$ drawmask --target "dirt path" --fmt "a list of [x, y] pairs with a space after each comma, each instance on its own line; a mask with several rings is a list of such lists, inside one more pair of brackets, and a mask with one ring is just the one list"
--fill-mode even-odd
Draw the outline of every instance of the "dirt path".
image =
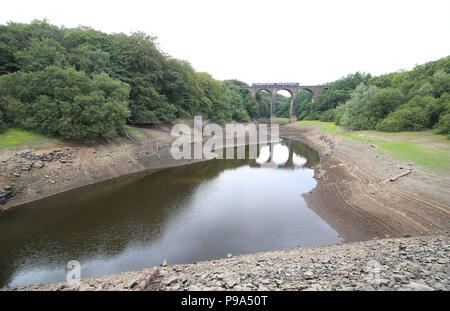
[[[285, 136], [304, 141], [318, 150], [321, 155], [321, 164], [315, 168], [315, 175], [318, 185], [313, 191], [304, 195], [309, 207], [339, 232], [346, 242], [376, 238], [397, 237], [443, 234], [450, 232], [450, 176], [433, 176], [427, 173], [419, 167], [393, 159], [387, 155], [377, 152], [375, 146], [358, 141], [341, 137], [333, 133], [323, 134], [318, 126], [304, 126], [300, 124], [290, 124], [282, 127], [280, 133]], [[393, 182], [389, 181], [390, 178], [403, 172], [408, 169], [412, 169], [412, 173]]]

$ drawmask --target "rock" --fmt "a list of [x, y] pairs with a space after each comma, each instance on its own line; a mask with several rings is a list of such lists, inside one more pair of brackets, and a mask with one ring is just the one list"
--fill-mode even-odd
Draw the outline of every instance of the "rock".
[[234, 256], [230, 253], [228, 253], [227, 256], [227, 258], [231, 258]]
[[161, 266], [166, 267], [167, 266], [167, 262], [166, 259], [164, 259], [161, 265]]
[[164, 281], [165, 284], [167, 285], [171, 285], [171, 284], [176, 282], [178, 281], [178, 277], [174, 276], [170, 277], [165, 280]]
[[33, 167], [35, 167], [39, 169], [43, 167], [44, 165], [45, 164], [41, 161], [37, 162], [33, 162]]
[[309, 270], [307, 271], [303, 274], [303, 275], [305, 279], [313, 279], [315, 276], [313, 272]]
[[237, 284], [238, 284], [239, 281], [234, 278], [235, 277], [231, 277], [229, 278], [228, 278], [224, 280], [226, 285], [230, 288], [232, 288]]
[[192, 285], [188, 287], [188, 291], [202, 291], [202, 288], [198, 286], [194, 285]]
[[406, 283], [405, 287], [413, 291], [434, 291], [434, 289], [433, 288], [423, 284], [415, 282], [411, 282], [407, 284]]
[[9, 199], [15, 195], [15, 187], [12, 185], [8, 185], [6, 186], [0, 187], [0, 205], [2, 205], [6, 203]]
[[[353, 291], [370, 290], [437, 290], [446, 291], [450, 290], [450, 281], [448, 277], [448, 254], [450, 250], [450, 236], [437, 236], [371, 240], [363, 242], [308, 248], [300, 248], [237, 256], [232, 260], [225, 258], [160, 268], [161, 279], [160, 290], [164, 291], [173, 290], [248, 290], [349, 290]], [[85, 279], [78, 290], [132, 290], [132, 282], [143, 279], [145, 271], [133, 271], [120, 274]], [[61, 287], [62, 282], [11, 288], [14, 290], [77, 290], [71, 285]], [[376, 265], [368, 263], [375, 260]]]

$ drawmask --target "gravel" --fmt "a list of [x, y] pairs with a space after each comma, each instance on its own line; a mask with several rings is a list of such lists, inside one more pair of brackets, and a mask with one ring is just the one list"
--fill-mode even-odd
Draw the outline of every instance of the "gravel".
[[[435, 290], [446, 291], [450, 290], [449, 265], [450, 236], [440, 236], [416, 237], [394, 239], [386, 239], [310, 248], [300, 248], [234, 256], [226, 258], [186, 264], [160, 267], [160, 273], [163, 277], [159, 286], [161, 290], [231, 290], [235, 291], [246, 290], [254, 291], [275, 290], [305, 290], [309, 291], [324, 290], [331, 291], [352, 290], [392, 290], [421, 291]], [[80, 285], [64, 282], [43, 284], [3, 289], [10, 290], [132, 290], [132, 285], [143, 277], [149, 269], [83, 279]]]

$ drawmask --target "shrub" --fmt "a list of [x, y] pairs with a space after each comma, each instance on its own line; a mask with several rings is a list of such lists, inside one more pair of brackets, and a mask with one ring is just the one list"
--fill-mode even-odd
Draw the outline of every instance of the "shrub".
[[308, 114], [308, 115], [304, 117], [304, 120], [318, 120], [320, 117], [320, 112], [316, 111], [314, 112], [312, 112]]
[[419, 107], [409, 107], [407, 108], [403, 108], [391, 113], [382, 121], [376, 126], [377, 130], [390, 132], [401, 131], [406, 131], [410, 130], [415, 131], [420, 130], [426, 128], [429, 121], [426, 112], [423, 108]]
[[368, 112], [368, 106], [370, 102], [379, 91], [379, 89], [375, 86], [370, 86], [368, 87], [361, 83], [355, 90], [352, 94], [350, 98], [341, 109], [343, 110], [342, 116], [340, 120], [341, 124], [349, 128], [357, 130], [374, 129], [376, 124], [376, 122]]
[[0, 77], [0, 110], [5, 111], [8, 119], [26, 128], [67, 139], [92, 141], [99, 137], [108, 138], [123, 132], [126, 119], [129, 115], [128, 104], [129, 86], [122, 82], [112, 79], [104, 73], [95, 75], [91, 78], [84, 73], [71, 68], [63, 69], [52, 65], [41, 71], [25, 73], [19, 72], [6, 75]]
[[0, 133], [5, 131], [7, 126], [7, 125], [4, 119], [4, 116], [1, 110], [0, 113]]
[[335, 121], [336, 115], [336, 109], [331, 109], [326, 111], [325, 111], [320, 114], [319, 120], [323, 122], [331, 122]]
[[435, 132], [438, 134], [446, 134], [448, 139], [450, 139], [450, 113], [446, 113], [441, 115], [437, 124]]
[[385, 118], [389, 114], [395, 110], [405, 102], [405, 96], [397, 89], [390, 88], [386, 88], [380, 90], [369, 102], [367, 108], [367, 112], [371, 119], [373, 119], [377, 122]]

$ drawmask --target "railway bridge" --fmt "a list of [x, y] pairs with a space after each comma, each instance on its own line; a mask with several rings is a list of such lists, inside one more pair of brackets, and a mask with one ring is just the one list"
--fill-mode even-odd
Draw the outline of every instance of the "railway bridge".
[[314, 102], [317, 97], [319, 92], [324, 89], [330, 89], [331, 86], [322, 85], [308, 86], [302, 86], [297, 83], [253, 83], [252, 86], [246, 87], [241, 87], [241, 89], [250, 92], [254, 96], [260, 91], [264, 90], [268, 92], [271, 96], [270, 119], [272, 122], [276, 120], [275, 109], [275, 97], [278, 91], [282, 90], [286, 90], [291, 94], [290, 111], [290, 115], [289, 122], [296, 122], [296, 108], [295, 106], [297, 93], [304, 90], [309, 91], [312, 95], [312, 101]]

